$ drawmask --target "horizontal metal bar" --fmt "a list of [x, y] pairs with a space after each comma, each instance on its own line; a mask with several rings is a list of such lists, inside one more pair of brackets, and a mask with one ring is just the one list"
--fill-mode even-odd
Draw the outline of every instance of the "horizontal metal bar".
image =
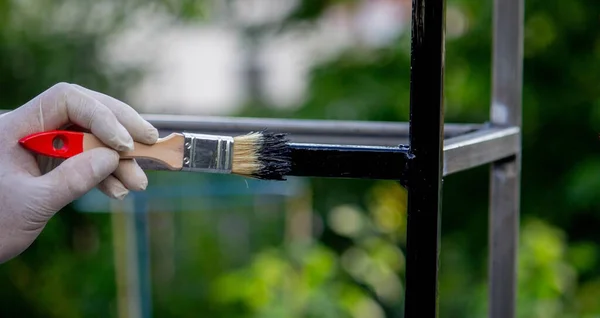
[[407, 165], [410, 156], [408, 147], [403, 146], [395, 147], [358, 146], [336, 145], [302, 144], [290, 143], [291, 153], [292, 169], [289, 175], [307, 177], [321, 177], [396, 180], [404, 184], [406, 179]]
[[[314, 143], [338, 145], [365, 145], [391, 147], [408, 144], [408, 123], [353, 121], [318, 120], [276, 119], [237, 117], [217, 117], [166, 115], [142, 115], [146, 119], [159, 129], [161, 137], [173, 132], [189, 131], [199, 133], [220, 134], [232, 136], [266, 128], [273, 131], [289, 133], [291, 142], [298, 143]], [[519, 139], [520, 131], [518, 127], [502, 128], [486, 128], [481, 124], [445, 124], [444, 129], [445, 140], [444, 151], [444, 176], [484, 164], [493, 162], [520, 152]], [[148, 170], [162, 170], [156, 163], [145, 160], [139, 160], [142, 167]]]
[[[218, 134], [234, 136], [252, 131], [267, 129], [274, 132], [282, 132], [289, 133], [291, 142], [306, 143], [389, 146], [395, 146], [408, 143], [409, 129], [409, 124], [402, 122], [350, 121], [338, 120], [324, 120], [264, 118], [203, 116], [162, 115], [144, 114], [142, 116], [160, 130], [162, 134], [166, 135], [172, 132], [189, 131], [187, 132]], [[445, 138], [455, 137], [481, 128], [482, 124], [446, 124], [444, 130]]]
[[478, 131], [451, 138], [445, 140], [444, 145], [444, 168], [443, 172], [444, 176], [485, 164], [491, 163], [520, 153], [520, 127], [516, 127], [500, 128], [495, 127], [489, 128], [485, 128]]
[[[348, 145], [333, 145], [309, 143], [293, 143], [292, 158], [296, 165], [290, 175], [312, 177], [355, 178], [399, 180], [404, 184], [405, 171], [397, 168], [403, 166], [407, 159], [404, 145], [388, 146], [368, 145], [364, 146]], [[443, 175], [445, 176], [515, 155], [520, 152], [520, 127], [489, 127], [444, 140], [444, 156]], [[147, 160], [139, 159], [139, 164], [145, 170], [165, 170], [161, 165]], [[165, 130], [161, 131], [161, 135], [166, 134]], [[290, 139], [294, 139], [291, 133]]]

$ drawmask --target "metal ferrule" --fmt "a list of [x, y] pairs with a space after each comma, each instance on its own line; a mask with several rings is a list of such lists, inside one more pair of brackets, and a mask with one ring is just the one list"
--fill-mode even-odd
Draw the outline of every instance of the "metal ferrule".
[[233, 137], [186, 133], [183, 134], [185, 138], [184, 147], [183, 171], [203, 172], [212, 173], [221, 173], [226, 174], [231, 173], [232, 169], [233, 144], [234, 140]]

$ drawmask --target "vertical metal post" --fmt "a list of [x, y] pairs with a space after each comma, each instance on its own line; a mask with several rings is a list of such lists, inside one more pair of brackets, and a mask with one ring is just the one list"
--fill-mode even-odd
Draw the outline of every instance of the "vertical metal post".
[[[511, 158], [492, 164], [490, 184], [489, 253], [489, 277], [490, 281], [489, 294], [490, 303], [489, 308], [489, 317], [496, 318], [510, 318], [515, 317], [517, 282], [517, 264], [520, 194], [520, 153]], [[493, 39], [493, 67], [491, 115], [491, 120], [493, 124], [501, 126], [521, 126], [523, 33], [524, 5], [523, 0], [494, 0]]]
[[405, 317], [437, 317], [438, 275], [440, 229], [441, 193], [442, 184], [444, 119], [443, 114], [443, 86], [445, 51], [445, 0], [412, 0], [412, 33], [410, 119], [410, 150], [413, 157], [410, 162], [408, 190], [407, 259], [405, 307]]

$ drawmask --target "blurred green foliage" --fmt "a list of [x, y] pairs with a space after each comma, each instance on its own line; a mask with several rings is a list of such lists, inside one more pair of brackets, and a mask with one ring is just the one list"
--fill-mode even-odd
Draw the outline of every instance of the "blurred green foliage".
[[[185, 212], [169, 218], [154, 216], [156, 223], [172, 222], [176, 238], [171, 245], [153, 236], [153, 283], [154, 311], [157, 316], [196, 316], [199, 311], [215, 317], [381, 317], [402, 313], [406, 194], [396, 183], [316, 179], [309, 182], [312, 195], [310, 229], [315, 237], [290, 240], [283, 237], [287, 228], [282, 217], [264, 216], [265, 207], [251, 213], [218, 211], [195, 204], [170, 207]], [[597, 30], [599, 2], [591, 0], [555, 1], [526, 0], [523, 120], [522, 226], [520, 235], [518, 301], [518, 317], [599, 317], [600, 278], [597, 189], [600, 185], [600, 159], [597, 153], [600, 118], [600, 34]], [[98, 47], [127, 22], [128, 13], [140, 9], [167, 10], [177, 19], [196, 19], [208, 12], [199, 1], [112, 1], [113, 9], [102, 27], [86, 28], [96, 13], [93, 1], [35, 2], [37, 15], [21, 6], [34, 3], [0, 0], [0, 108], [16, 108], [58, 81], [74, 82], [119, 97], [144, 74], [142, 69], [109, 69], [104, 66]], [[111, 317], [117, 314], [117, 290], [111, 221], [108, 214], [82, 214], [69, 207], [57, 215], [34, 245], [20, 257], [0, 266], [2, 316], [52, 317]], [[318, 66], [312, 73], [307, 100], [296, 110], [284, 110], [250, 104], [239, 114], [252, 116], [407, 121], [409, 108], [410, 42], [406, 33], [391, 46], [378, 49], [359, 48], [348, 50], [333, 60]], [[440, 317], [483, 317], [487, 309], [487, 240], [488, 166], [447, 177], [444, 190], [440, 284]], [[484, 122], [489, 118], [492, 1], [449, 0], [448, 5], [448, 24], [457, 23], [457, 13], [467, 19], [464, 34], [449, 32], [446, 45], [446, 122]], [[335, 1], [303, 1], [287, 22], [291, 24], [313, 20]], [[250, 224], [251, 246], [245, 249], [234, 235], [226, 245], [216, 224]], [[73, 9], [77, 18], [67, 26], [55, 26], [52, 18], [67, 8]], [[277, 215], [289, 208], [276, 206], [273, 213]], [[159, 184], [169, 177], [152, 175]]]

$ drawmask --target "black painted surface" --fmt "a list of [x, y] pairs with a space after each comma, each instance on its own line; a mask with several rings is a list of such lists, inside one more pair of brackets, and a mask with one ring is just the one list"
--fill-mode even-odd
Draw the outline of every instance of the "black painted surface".
[[413, 0], [412, 24], [410, 138], [410, 152], [415, 156], [411, 163], [408, 184], [408, 208], [406, 272], [405, 318], [421, 318], [436, 317], [437, 313], [439, 244], [440, 234], [441, 182], [443, 163], [443, 106], [444, 40], [444, 0]]
[[291, 150], [292, 168], [289, 174], [293, 176], [370, 179], [397, 180], [403, 183], [406, 178], [408, 155], [408, 148], [404, 146], [394, 147], [362, 147], [338, 145], [298, 144], [290, 144]]

